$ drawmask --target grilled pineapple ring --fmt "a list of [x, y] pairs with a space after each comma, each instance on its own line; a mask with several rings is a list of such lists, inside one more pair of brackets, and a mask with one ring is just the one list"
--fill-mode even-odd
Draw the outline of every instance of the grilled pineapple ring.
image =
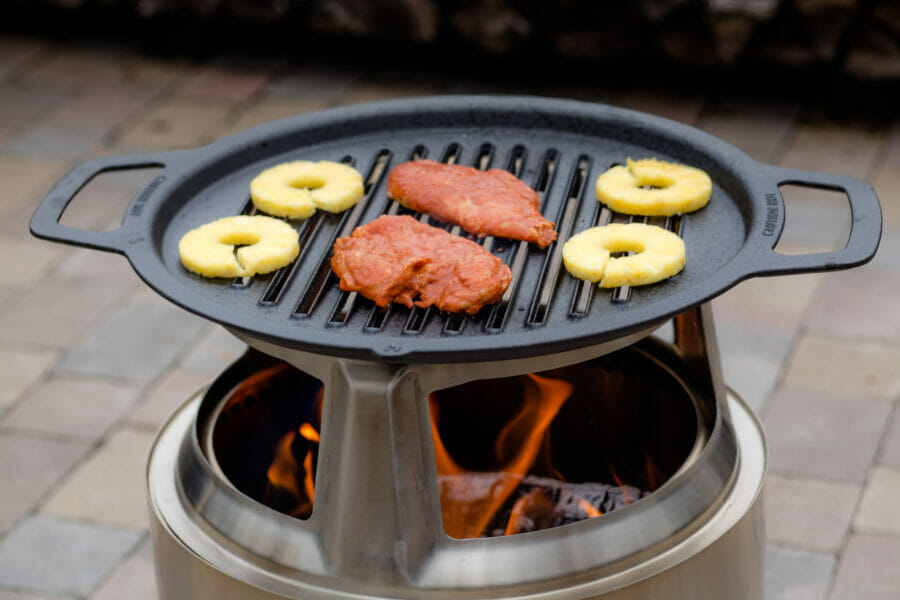
[[636, 215], [667, 216], [695, 211], [705, 206], [711, 197], [712, 185], [709, 176], [702, 170], [684, 165], [651, 159], [634, 161], [627, 159], [627, 166], [615, 166], [599, 176], [596, 182], [596, 193], [598, 200], [617, 212]]
[[[192, 272], [208, 277], [240, 277], [271, 272], [292, 262], [299, 254], [299, 235], [287, 222], [261, 215], [249, 216], [242, 215], [223, 218], [201, 226], [186, 233], [179, 242], [179, 252], [183, 265]], [[235, 252], [235, 245], [243, 245]]]
[[312, 215], [317, 208], [335, 213], [343, 211], [357, 203], [363, 194], [363, 182], [361, 174], [350, 166], [340, 163], [328, 161], [294, 161], [277, 165], [263, 171], [252, 180], [250, 186], [250, 194], [253, 203], [259, 210], [272, 215], [294, 219], [303, 219]]
[[[685, 248], [683, 240], [675, 234], [660, 227], [637, 223], [627, 224], [613, 224], [591, 228], [570, 238], [563, 247], [563, 259], [567, 270], [575, 277], [599, 283], [600, 287], [609, 288], [627, 285], [633, 286], [654, 283], [675, 275], [683, 269], [685, 262]], [[632, 256], [610, 257], [610, 253], [635, 252]]]

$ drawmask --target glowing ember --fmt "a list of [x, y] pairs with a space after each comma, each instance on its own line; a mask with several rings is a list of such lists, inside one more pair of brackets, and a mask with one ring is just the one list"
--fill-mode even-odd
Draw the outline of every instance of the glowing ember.
[[587, 518], [592, 518], [600, 516], [604, 513], [596, 508], [589, 502], [583, 498], [578, 498], [577, 503], [578, 507], [583, 511]]

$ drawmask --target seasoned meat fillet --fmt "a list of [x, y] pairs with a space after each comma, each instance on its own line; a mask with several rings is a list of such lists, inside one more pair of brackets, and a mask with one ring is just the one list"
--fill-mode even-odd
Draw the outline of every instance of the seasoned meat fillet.
[[459, 225], [468, 232], [482, 236], [491, 235], [533, 242], [544, 248], [558, 237], [552, 223], [542, 217], [537, 193], [509, 172], [497, 169], [482, 171], [471, 167], [444, 164], [429, 160], [418, 160], [399, 164], [390, 173], [388, 179], [388, 196], [415, 211], [427, 213], [439, 220]]
[[383, 307], [394, 301], [408, 306], [428, 307], [433, 304], [443, 311], [475, 314], [482, 306], [498, 301], [511, 281], [510, 270], [501, 260], [474, 242], [420, 222], [410, 216], [381, 216], [376, 220], [355, 229], [351, 236], [336, 239], [331, 266], [340, 279], [341, 290], [358, 292]]

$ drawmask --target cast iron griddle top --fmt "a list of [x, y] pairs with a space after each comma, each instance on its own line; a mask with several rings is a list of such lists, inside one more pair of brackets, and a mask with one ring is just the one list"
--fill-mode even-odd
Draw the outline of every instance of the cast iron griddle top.
[[[407, 362], [465, 362], [517, 358], [593, 345], [646, 329], [720, 293], [747, 277], [851, 267], [871, 259], [880, 240], [881, 214], [877, 199], [869, 184], [847, 177], [779, 168], [757, 163], [739, 150], [696, 129], [637, 112], [574, 101], [541, 98], [447, 96], [366, 104], [298, 116], [257, 127], [194, 150], [99, 159], [79, 165], [47, 195], [31, 222], [36, 236], [125, 254], [139, 275], [160, 294], [190, 311], [251, 336], [286, 347], [339, 356]], [[334, 238], [387, 212], [406, 212], [386, 198], [386, 176], [391, 167], [412, 157], [426, 157], [460, 164], [509, 169], [540, 192], [543, 215], [555, 223], [561, 239], [547, 249], [499, 238], [484, 242], [518, 273], [505, 301], [485, 308], [474, 318], [394, 305], [383, 311], [368, 300], [340, 290], [328, 264]], [[630, 157], [670, 160], [702, 168], [713, 178], [713, 193], [707, 208], [681, 217], [649, 221], [676, 231], [686, 243], [686, 268], [670, 280], [632, 290], [602, 290], [571, 277], [560, 263], [561, 244], [570, 236], [599, 223], [628, 219], [602, 209], [593, 192], [597, 175]], [[219, 218], [249, 211], [249, 183], [261, 170], [282, 162], [299, 159], [344, 161], [354, 165], [366, 179], [366, 195], [357, 207], [338, 215], [320, 212], [307, 221], [291, 221], [300, 233], [301, 254], [294, 264], [277, 273], [240, 281], [201, 278], [182, 267], [176, 246], [184, 232]], [[772, 250], [784, 225], [784, 209], [778, 186], [787, 182], [845, 191], [850, 199], [853, 225], [847, 246], [839, 252], [796, 256], [781, 256]], [[132, 201], [118, 230], [100, 233], [60, 226], [58, 220], [70, 199], [94, 176], [104, 171], [155, 166], [165, 167]]]

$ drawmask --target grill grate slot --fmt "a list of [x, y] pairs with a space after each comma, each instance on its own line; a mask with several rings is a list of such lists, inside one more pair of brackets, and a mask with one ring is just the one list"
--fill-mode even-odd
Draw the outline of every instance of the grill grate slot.
[[[621, 303], [627, 302], [631, 298], [632, 286], [626, 285], [614, 289], [611, 296], [612, 302]], [[627, 223], [637, 223], [648, 224], [648, 217], [645, 216], [641, 217], [632, 216], [628, 218]], [[620, 253], [626, 256], [633, 256], [635, 252], [628, 252], [626, 253]]]
[[[382, 330], [391, 313], [392, 303], [385, 307], [380, 307], [374, 303], [364, 327], [365, 331], [374, 333]], [[413, 148], [407, 160], [412, 161], [422, 159], [427, 157], [428, 151], [424, 145], [419, 144]], [[388, 200], [387, 208], [383, 212], [383, 214], [390, 215], [399, 215], [401, 210], [406, 210], [400, 203], [394, 200]]]
[[[417, 307], [412, 308], [403, 329], [403, 334], [408, 335], [417, 335], [421, 333], [435, 310], [433, 306], [429, 306], [428, 308], [424, 309]], [[441, 158], [441, 162], [452, 165], [457, 163], [462, 150], [460, 144], [454, 142], [448, 145]], [[421, 223], [430, 224], [430, 216], [426, 213], [421, 213], [417, 216]]]
[[260, 299], [259, 304], [265, 306], [270, 306], [276, 304], [280, 301], [284, 291], [293, 278], [294, 274], [304, 259], [306, 250], [310, 245], [310, 241], [315, 238], [324, 221], [321, 211], [317, 211], [314, 215], [307, 219], [301, 227], [299, 234], [299, 250], [298, 257], [288, 266], [277, 271]]
[[[593, 296], [594, 288], [593, 282], [579, 279], [576, 284], [570, 315], [576, 317], [582, 317], [588, 314]], [[605, 226], [611, 222], [612, 214], [608, 207], [597, 201], [591, 227], [598, 226]]]
[[[498, 303], [493, 306], [484, 326], [485, 332], [496, 333], [502, 330], [506, 320], [510, 303], [515, 296], [516, 291], [524, 266], [528, 251], [528, 242], [520, 241], [513, 256], [511, 266], [511, 282]], [[543, 211], [545, 194], [552, 184], [560, 154], [555, 149], [549, 149], [544, 156], [533, 188], [537, 194]], [[525, 155], [523, 147], [521, 157], [515, 160], [524, 163]], [[521, 168], [521, 164], [516, 168]]]
[[391, 156], [391, 152], [385, 149], [379, 152], [376, 157], [365, 181], [363, 198], [350, 210], [345, 213], [334, 235], [330, 241], [328, 248], [316, 271], [316, 275], [309, 282], [301, 297], [300, 301], [291, 316], [303, 318], [309, 317], [317, 305], [324, 291], [328, 289], [328, 284], [334, 276], [330, 264], [333, 246], [336, 239], [348, 235], [355, 228], [384, 173]]
[[[249, 286], [252, 281], [252, 276], [236, 277], [232, 282], [232, 287], [240, 289], [249, 287]], [[249, 197], [244, 206], [238, 215], [243, 216], [254, 216], [257, 212], [256, 206], [253, 203]]]
[[[444, 327], [442, 331], [443, 335], [456, 335], [460, 334], [465, 325], [466, 320], [465, 315], [457, 313], [450, 313], [446, 318]], [[494, 146], [485, 142], [479, 149], [473, 166], [482, 171], [486, 171], [490, 166], [492, 162], [494, 154]], [[449, 233], [455, 235], [459, 235], [463, 229], [458, 225], [454, 225]], [[491, 237], [491, 247], [494, 242]], [[490, 246], [486, 250], [491, 251]]]
[[557, 240], [552, 244], [546, 257], [540, 279], [540, 283], [526, 321], [527, 325], [534, 327], [544, 324], [553, 295], [556, 288], [562, 263], [562, 247], [571, 234], [577, 210], [591, 164], [590, 157], [581, 155], [571, 175], [566, 198], [559, 219], [559, 235]]
[[[340, 296], [329, 320], [329, 324], [336, 325], [343, 325], [347, 321], [355, 306], [358, 296], [358, 292], [341, 292]], [[373, 167], [365, 183], [364, 192], [366, 200], [368, 200], [372, 191], [381, 179], [386, 170], [390, 157], [390, 152], [386, 150], [382, 150], [377, 156]], [[353, 229], [344, 229], [340, 237], [346, 236], [351, 234]]]

